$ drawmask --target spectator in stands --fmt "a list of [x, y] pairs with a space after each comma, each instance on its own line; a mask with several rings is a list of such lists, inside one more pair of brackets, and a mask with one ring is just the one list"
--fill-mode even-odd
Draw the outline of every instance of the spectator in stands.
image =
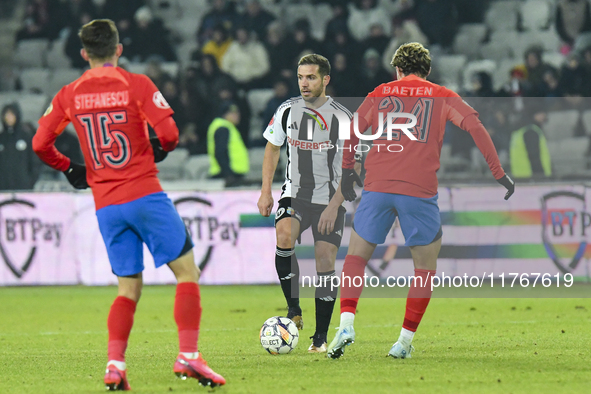
[[64, 47], [65, 54], [70, 60], [71, 67], [81, 69], [87, 68], [88, 64], [82, 57], [80, 52], [82, 48], [80, 40], [78, 33], [81, 27], [87, 23], [94, 19], [89, 13], [82, 13], [77, 20], [78, 23], [71, 25], [70, 31], [66, 40], [65, 49]]
[[206, 42], [201, 51], [204, 55], [213, 55], [216, 61], [218, 66], [221, 66], [222, 59], [225, 54], [233, 41], [223, 24], [219, 24], [213, 28], [210, 40]]
[[264, 46], [250, 35], [251, 33], [244, 27], [239, 27], [236, 31], [236, 39], [232, 43], [222, 58], [221, 68], [236, 80], [241, 88], [248, 90], [256, 86], [260, 78], [268, 73], [270, 66], [268, 54]]
[[130, 24], [133, 20], [134, 16], [138, 9], [146, 5], [144, 0], [127, 0], [123, 1], [119, 0], [106, 0], [103, 5], [102, 10], [102, 17], [110, 19], [116, 23], [118, 28], [120, 28], [120, 22], [124, 21], [124, 24]]
[[164, 85], [165, 81], [172, 79], [172, 76], [167, 73], [162, 67], [159, 61], [155, 60], [151, 60], [146, 66], [146, 68], [144, 72], [161, 91]]
[[[265, 124], [269, 123], [273, 117], [278, 107], [290, 97], [289, 92], [289, 85], [286, 80], [281, 79], [275, 80], [274, 87], [273, 86], [274, 92], [273, 97], [268, 101], [262, 113], [262, 119]], [[255, 116], [258, 114], [254, 114]]]
[[177, 84], [174, 79], [170, 78], [166, 78], [163, 83], [161, 89], [160, 88], [162, 94], [170, 106], [174, 110], [173, 119], [177, 126], [180, 131], [184, 130], [188, 122], [185, 109], [185, 106], [181, 98], [180, 90]]
[[502, 97], [512, 97], [516, 99], [513, 102], [513, 110], [517, 112], [522, 112], [524, 103], [522, 98], [525, 97], [530, 96], [531, 89], [528, 81], [527, 80], [527, 68], [523, 65], [515, 65], [510, 71], [510, 80], [501, 88], [497, 94]]
[[217, 97], [213, 99], [214, 110], [213, 114], [216, 114], [225, 103], [232, 102], [237, 105], [240, 113], [239, 121], [236, 126], [240, 133], [245, 146], [250, 147], [250, 128], [251, 112], [250, 107], [246, 99], [238, 94], [235, 90], [232, 90], [229, 86], [227, 87], [222, 86], [220, 90], [217, 93]]
[[16, 42], [26, 39], [45, 38], [54, 38], [57, 33], [55, 26], [51, 23], [52, 17], [56, 14], [58, 3], [54, 0], [28, 0], [26, 5], [23, 26], [16, 34]]
[[295, 47], [295, 56], [292, 60], [293, 63], [299, 60], [298, 56], [302, 53], [306, 51], [314, 53], [318, 53], [322, 49], [322, 45], [318, 41], [311, 37], [311, 33], [310, 22], [306, 19], [300, 19], [295, 22], [294, 27], [293, 36]]
[[369, 36], [363, 41], [362, 46], [365, 50], [372, 48], [376, 50], [381, 56], [385, 51], [389, 44], [390, 40], [389, 36], [385, 34], [383, 26], [379, 23], [371, 25]]
[[382, 61], [383, 67], [387, 70], [391, 70], [391, 66], [390, 64], [394, 54], [400, 45], [409, 42], [418, 42], [427, 46], [428, 42], [426, 37], [422, 32], [414, 20], [405, 20], [395, 17], [393, 20], [393, 36], [388, 46], [383, 53]]
[[350, 63], [346, 56], [341, 53], [337, 53], [331, 60], [332, 67], [330, 77], [330, 83], [326, 88], [331, 87], [332, 91], [330, 95], [338, 97], [355, 97], [361, 92], [357, 82], [357, 76], [355, 70], [350, 67]]
[[[352, 38], [347, 29], [343, 26], [343, 30], [334, 30], [325, 38], [324, 45], [324, 52], [323, 52], [328, 59], [335, 59], [337, 54], [341, 54], [345, 56], [347, 63], [349, 69], [357, 69], [361, 67], [354, 67], [359, 63], [359, 59], [362, 53], [360, 48], [362, 48], [356, 40]], [[391, 66], [389, 66], [390, 70]]]
[[546, 71], [552, 67], [542, 61], [543, 47], [535, 45], [527, 49], [524, 55], [525, 62], [525, 66], [527, 70], [527, 80], [529, 84], [529, 88], [531, 89], [530, 95], [535, 96], [539, 96], [542, 92], [544, 88], [544, 75]]
[[2, 128], [0, 132], [0, 190], [31, 190], [36, 182], [39, 174], [40, 164], [41, 164], [32, 149], [32, 137], [34, 133], [33, 128], [26, 124], [22, 123], [21, 119], [20, 106], [16, 103], [5, 105], [1, 112]]
[[416, 0], [413, 12], [419, 26], [421, 30], [428, 39], [431, 45], [437, 44], [445, 48], [449, 47], [453, 42], [457, 28], [457, 11], [453, 0]]
[[562, 91], [560, 85], [560, 78], [558, 72], [554, 68], [550, 68], [546, 70], [543, 76], [543, 84], [542, 88], [540, 92], [540, 96], [549, 98], [560, 97], [562, 96]]
[[226, 180], [226, 187], [239, 185], [240, 181], [249, 171], [249, 158], [247, 149], [236, 126], [240, 121], [240, 111], [237, 105], [229, 101], [222, 104], [219, 111], [219, 116], [215, 118], [208, 128], [207, 137], [207, 150], [210, 161], [209, 177], [214, 178], [221, 178]]
[[[295, 81], [292, 63], [297, 55], [295, 45], [292, 38], [286, 36], [281, 22], [275, 21], [268, 25], [266, 39], [264, 45], [269, 55], [270, 67], [267, 80], [270, 82], [275, 78], [281, 77], [290, 81]], [[290, 91], [297, 91], [297, 82], [292, 82], [293, 86], [290, 85]], [[264, 87], [270, 87], [269, 85]]]
[[169, 62], [176, 61], [176, 56], [170, 38], [170, 33], [165, 27], [161, 19], [155, 19], [147, 5], [138, 9], [134, 16], [134, 27], [132, 31], [132, 44], [126, 48], [127, 52], [126, 57], [135, 62], [144, 62], [152, 60], [156, 60]]
[[377, 24], [381, 25], [386, 35], [390, 36], [390, 15], [384, 11], [382, 7], [377, 7], [376, 0], [355, 0], [354, 6], [350, 7], [349, 13], [350, 12], [347, 24], [349, 31], [354, 38], [359, 41], [363, 41], [370, 36], [370, 28]]
[[266, 36], [269, 24], [275, 20], [275, 16], [261, 7], [260, 0], [246, 0], [245, 13], [242, 17], [242, 23], [248, 30], [255, 33], [258, 40], [263, 41]]
[[333, 17], [328, 21], [325, 32], [325, 40], [331, 37], [335, 37], [337, 33], [342, 32], [349, 32], [347, 22], [349, 18], [349, 13], [347, 5], [345, 2], [333, 2], [332, 7]]
[[511, 134], [510, 147], [509, 151], [510, 155], [511, 173], [514, 178], [528, 178], [540, 176], [544, 177], [548, 177], [552, 174], [550, 154], [547, 145], [546, 139], [542, 128], [547, 119], [547, 112], [543, 105], [543, 101], [537, 100], [525, 113], [527, 125], [515, 131]]
[[583, 92], [585, 97], [591, 97], [591, 46], [590, 46], [583, 49], [581, 55], [581, 66], [584, 71], [585, 76], [584, 87]]
[[566, 61], [561, 70], [561, 75], [558, 90], [564, 95], [571, 95], [583, 96], [585, 92], [585, 87], [588, 86], [588, 78], [589, 78], [581, 64], [581, 59], [579, 55], [575, 53], [570, 53]]
[[364, 66], [361, 71], [361, 75], [359, 79], [359, 87], [358, 96], [363, 97], [375, 89], [375, 87], [381, 84], [392, 80], [392, 75], [384, 70], [381, 64], [381, 55], [375, 49], [371, 48], [365, 52], [363, 59], [363, 64]]
[[589, 2], [586, 0], [558, 0], [556, 11], [556, 29], [560, 37], [568, 46], [572, 47], [578, 35], [584, 32], [591, 31], [591, 15]]
[[227, 0], [212, 0], [212, 10], [205, 15], [202, 20], [197, 35], [198, 42], [201, 46], [213, 38], [214, 29], [218, 26], [223, 26], [226, 31], [232, 31], [235, 27], [236, 22], [238, 21], [240, 16], [237, 13], [235, 9], [235, 3]]
[[81, 25], [77, 25], [83, 15], [90, 15], [91, 20], [96, 18], [98, 15], [98, 10], [92, 0], [68, 0], [66, 1], [61, 1], [60, 6], [54, 17], [52, 18], [51, 23], [60, 31], [65, 31], [62, 29], [75, 30], [76, 35]]

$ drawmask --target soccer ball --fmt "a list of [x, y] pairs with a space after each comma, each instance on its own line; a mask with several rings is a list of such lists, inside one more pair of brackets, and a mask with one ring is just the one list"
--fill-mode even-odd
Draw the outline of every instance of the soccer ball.
[[294, 322], [290, 318], [277, 316], [267, 319], [264, 323], [260, 331], [260, 341], [263, 348], [272, 355], [283, 354], [288, 354], [297, 346], [299, 338], [298, 330]]

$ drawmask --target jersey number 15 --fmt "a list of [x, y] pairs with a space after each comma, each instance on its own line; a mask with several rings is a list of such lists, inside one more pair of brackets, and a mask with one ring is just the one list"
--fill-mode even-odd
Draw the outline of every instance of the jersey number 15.
[[114, 169], [118, 169], [124, 167], [129, 161], [131, 157], [131, 148], [129, 139], [121, 130], [112, 130], [113, 125], [127, 123], [127, 115], [126, 111], [116, 111], [93, 114], [85, 114], [76, 116], [81, 125], [84, 127], [87, 137], [87, 143], [89, 148], [94, 169], [99, 170], [107, 166]]

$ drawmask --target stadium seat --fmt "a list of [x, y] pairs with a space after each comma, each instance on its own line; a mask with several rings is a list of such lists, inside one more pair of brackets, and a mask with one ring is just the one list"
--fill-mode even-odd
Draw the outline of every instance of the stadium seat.
[[460, 54], [464, 54], [471, 58], [473, 58], [479, 55], [479, 51], [480, 45], [486, 37], [487, 31], [486, 25], [482, 23], [473, 23], [469, 24], [465, 24], [461, 25], [457, 34], [456, 35], [453, 46], [454, 52]]
[[25, 40], [19, 41], [15, 51], [13, 59], [16, 66], [21, 67], [46, 67], [46, 57], [49, 41], [46, 39], [27, 39]]
[[200, 180], [207, 179], [210, 164], [208, 154], [202, 154], [200, 155], [193, 155], [189, 157], [184, 166], [184, 178], [189, 179], [196, 180]]
[[473, 61], [466, 64], [463, 70], [463, 79], [464, 87], [467, 91], [471, 89], [471, 84], [472, 78], [475, 73], [483, 71], [489, 73], [492, 77], [497, 67], [495, 61], [491, 60], [479, 60], [477, 61]]
[[574, 136], [574, 130], [580, 116], [578, 110], [566, 110], [562, 111], [552, 111], [548, 113], [548, 121], [543, 127], [545, 135], [548, 141], [560, 141]]
[[564, 63], [566, 58], [560, 53], [558, 52], [544, 52], [542, 55], [542, 59], [544, 63], [546, 63], [559, 70], [561, 70], [560, 69]]
[[250, 170], [246, 177], [247, 179], [252, 180], [260, 180], [262, 176], [263, 161], [265, 149], [263, 146], [258, 148], [249, 148], [249, 158]]
[[[586, 131], [586, 134], [591, 136], [591, 109], [583, 112], [582, 116], [582, 120]], [[587, 103], [586, 107], [589, 107], [589, 103], [590, 105], [591, 103], [590, 99], [587, 98], [586, 105]]]
[[247, 98], [251, 111], [252, 116], [251, 117], [249, 139], [252, 141], [260, 140], [262, 138], [262, 134], [266, 125], [271, 119], [261, 119], [261, 113], [265, 108], [268, 101], [270, 100], [274, 93], [273, 89], [252, 89], [247, 94]]
[[575, 42], [573, 48], [573, 52], [577, 52], [580, 53], [586, 48], [591, 46], [591, 32], [584, 32], [579, 34], [575, 40]]
[[178, 180], [183, 178], [184, 171], [186, 162], [189, 156], [188, 149], [178, 148], [173, 151], [169, 153], [165, 160], [157, 164], [158, 170], [160, 171], [159, 176], [160, 179], [169, 180]]
[[284, 13], [282, 19], [289, 22], [288, 23], [291, 27], [297, 20], [302, 19], [306, 19], [312, 23], [312, 20], [310, 16], [314, 13], [314, 6], [310, 4], [300, 3], [295, 4], [287, 4], [284, 8]]
[[518, 18], [518, 12], [519, 1], [493, 1], [490, 5], [485, 15], [485, 23], [491, 30], [500, 31], [514, 30], [517, 28]]
[[525, 30], [539, 30], [547, 28], [550, 22], [552, 8], [550, 4], [547, 0], [527, 0], [521, 4], [520, 11], [522, 26]]
[[41, 92], [50, 94], [48, 90], [48, 87], [50, 83], [51, 73], [49, 69], [43, 68], [36, 68], [26, 68], [21, 71], [20, 76], [20, 80], [24, 91], [28, 92], [39, 93]]
[[513, 58], [513, 53], [510, 46], [502, 43], [494, 42], [490, 42], [478, 47], [480, 50], [480, 54], [483, 59], [488, 59], [496, 61], [500, 61], [506, 58]]
[[567, 138], [556, 141], [548, 141], [548, 146], [552, 163], [553, 171], [553, 175], [560, 177], [571, 175], [579, 174], [585, 171], [587, 162], [586, 154], [589, 142], [588, 137]]
[[442, 81], [441, 81], [443, 85], [450, 87], [449, 85], [452, 84], [459, 85], [460, 81], [460, 73], [467, 61], [467, 57], [464, 55], [443, 55], [436, 58], [436, 66], [439, 71]]
[[505, 58], [497, 62], [497, 66], [492, 75], [493, 77], [493, 86], [495, 90], [500, 89], [503, 85], [509, 81], [511, 69], [516, 65], [522, 63], [522, 61], [518, 59], [509, 58]]
[[323, 42], [326, 29], [328, 22], [333, 16], [332, 7], [327, 4], [323, 3], [315, 6], [313, 13], [309, 15], [312, 29], [311, 33], [313, 37]]
[[52, 69], [65, 68], [71, 68], [71, 63], [70, 59], [66, 56], [65, 51], [66, 39], [60, 39], [52, 42], [49, 47], [47, 54], [47, 66]]
[[46, 109], [49, 103], [48, 97], [44, 94], [27, 94], [9, 93], [0, 95], [0, 108], [9, 103], [16, 102], [18, 103], [21, 109], [22, 119], [25, 122], [30, 122], [35, 127], [37, 127], [37, 123], [40, 118]]
[[81, 76], [82, 71], [78, 69], [58, 69], [54, 70], [47, 86], [46, 92], [51, 96], [55, 95], [62, 87], [72, 82]]

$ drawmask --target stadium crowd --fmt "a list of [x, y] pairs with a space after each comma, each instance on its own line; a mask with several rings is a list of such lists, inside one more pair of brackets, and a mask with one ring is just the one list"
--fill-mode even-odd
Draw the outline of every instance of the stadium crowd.
[[[591, 132], [584, 121], [585, 97], [591, 96], [591, 14], [588, 0], [473, 1], [469, 0], [358, 0], [351, 1], [323, 0], [300, 1], [246, 0], [216, 0], [191, 2], [200, 5], [192, 26], [180, 28], [181, 22], [191, 18], [193, 8], [182, 10], [182, 0], [27, 0], [22, 25], [15, 35], [16, 47], [22, 40], [41, 39], [63, 43], [63, 57], [69, 59], [70, 67], [83, 69], [86, 65], [79, 53], [80, 44], [77, 34], [81, 25], [95, 18], [109, 18], [116, 22], [124, 49], [122, 67], [130, 69], [135, 64], [146, 64], [145, 73], [155, 82], [175, 112], [174, 118], [181, 131], [180, 146], [193, 155], [207, 153], [207, 130], [211, 123], [230, 102], [237, 106], [241, 116], [237, 127], [247, 148], [262, 146], [262, 127], [270, 120], [275, 109], [285, 99], [299, 94], [295, 73], [297, 61], [303, 54], [315, 52], [325, 55], [332, 64], [331, 80], [326, 93], [336, 97], [363, 97], [374, 87], [395, 77], [389, 63], [396, 48], [404, 42], [419, 41], [431, 49], [434, 65], [430, 80], [449, 86], [467, 97], [479, 98], [474, 102], [491, 134], [505, 164], [510, 146], [511, 133], [530, 121], [531, 104], [527, 103], [529, 97], [549, 98], [543, 104], [546, 111], [577, 108], [581, 112], [570, 137], [586, 137]], [[547, 43], [532, 41], [520, 52], [511, 47], [512, 42], [499, 42], [503, 23], [512, 23], [498, 3], [513, 4], [514, 24], [508, 29], [518, 37], [532, 36], [528, 20], [537, 23], [534, 33], [553, 34], [556, 45], [550, 50]], [[448, 171], [473, 171], [471, 139], [451, 126], [445, 141], [452, 148]], [[266, 103], [254, 109], [249, 99], [249, 92], [267, 88]], [[470, 39], [474, 26], [483, 28], [483, 33], [474, 45], [462, 45], [462, 39]], [[298, 7], [304, 10], [324, 10], [326, 15], [320, 24], [316, 13], [297, 13]], [[173, 8], [188, 13], [179, 20], [170, 17]], [[179, 71], [172, 74], [164, 64], [176, 63]], [[474, 53], [482, 47], [497, 49], [504, 44], [502, 50]], [[547, 13], [539, 16], [541, 3], [547, 4]], [[25, 90], [25, 83], [17, 81], [13, 88]], [[446, 59], [460, 59], [450, 69]], [[527, 8], [524, 3], [537, 3], [538, 8]], [[505, 17], [495, 19], [495, 12]], [[511, 66], [496, 67], [500, 63]], [[253, 131], [253, 124], [261, 128]]]

